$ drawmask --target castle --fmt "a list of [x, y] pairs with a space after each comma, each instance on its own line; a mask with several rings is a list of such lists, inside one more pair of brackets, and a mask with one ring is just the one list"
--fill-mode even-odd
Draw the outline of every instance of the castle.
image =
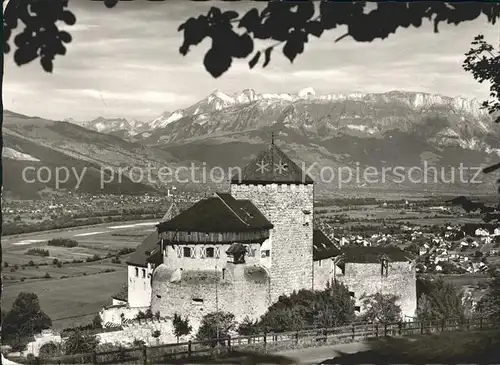
[[237, 175], [231, 178], [230, 193], [216, 193], [213, 197], [205, 198], [182, 212], [174, 212], [175, 205], [157, 226], [157, 230], [139, 246], [128, 262], [128, 289], [126, 295], [115, 297], [106, 320], [111, 322], [133, 317], [137, 312], [149, 309], [165, 318], [172, 318], [175, 313], [188, 317], [195, 330], [204, 315], [216, 311], [232, 312], [238, 322], [247, 317], [255, 321], [281, 296], [303, 289], [321, 290], [334, 279], [345, 282], [356, 301], [356, 309], [360, 310], [360, 299], [363, 294], [388, 293], [399, 295], [403, 315], [413, 317], [416, 309], [416, 280], [414, 263], [401, 249], [393, 247], [349, 247], [340, 249], [324, 234], [313, 227], [314, 205], [314, 182], [280, 149], [272, 142], [268, 149], [262, 152]]

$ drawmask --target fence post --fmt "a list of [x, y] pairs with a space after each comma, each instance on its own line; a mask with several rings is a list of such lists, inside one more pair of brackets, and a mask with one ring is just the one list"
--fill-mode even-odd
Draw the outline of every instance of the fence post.
[[402, 336], [402, 329], [403, 325], [401, 321], [398, 323], [398, 326], [399, 336]]
[[420, 333], [423, 334], [424, 334], [424, 321], [421, 321], [420, 324]]
[[387, 323], [384, 323], [384, 337], [387, 337]]
[[298, 344], [299, 340], [299, 332], [297, 329], [296, 334], [296, 344]]
[[379, 330], [378, 323], [375, 324], [376, 338], [380, 337], [379, 336]]
[[480, 327], [478, 328], [482, 329], [483, 327], [483, 319], [481, 316], [480, 321]]
[[441, 327], [441, 331], [444, 332], [445, 328], [445, 319], [442, 319]]
[[145, 344], [142, 349], [142, 356], [143, 364], [146, 365], [147, 363], [147, 347]]
[[188, 342], [188, 357], [191, 357], [192, 353], [192, 343], [190, 339]]
[[231, 337], [232, 336], [228, 335], [228, 352], [231, 352]]
[[97, 355], [96, 351], [93, 351], [92, 354], [92, 364], [95, 365], [97, 364]]
[[328, 329], [326, 326], [324, 330], [325, 342], [327, 342], [328, 334]]
[[355, 338], [355, 326], [353, 323], [352, 328], [352, 339], [354, 342]]
[[264, 339], [263, 337], [264, 345], [264, 349], [268, 348], [267, 347], [267, 334], [268, 333], [264, 332]]

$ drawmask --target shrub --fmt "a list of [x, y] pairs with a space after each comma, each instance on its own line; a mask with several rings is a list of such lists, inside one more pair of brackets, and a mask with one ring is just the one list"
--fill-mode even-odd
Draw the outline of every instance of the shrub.
[[46, 274], [42, 277], [44, 278], [48, 278], [46, 279], [51, 278], [51, 275], [49, 273], [45, 273]]
[[70, 248], [78, 246], [79, 244], [78, 242], [72, 239], [66, 238], [55, 238], [48, 241], [47, 245], [52, 246], [61, 247], [65, 247]]
[[[196, 338], [199, 341], [211, 340], [217, 338], [227, 338], [230, 332], [236, 328], [235, 316], [231, 313], [227, 312], [213, 312], [205, 315], [202, 319]], [[215, 343], [212, 345], [215, 346]]]
[[60, 349], [59, 351], [59, 346], [53, 342], [48, 342], [41, 346], [40, 350], [39, 351], [39, 357], [43, 359], [49, 359], [59, 355]]
[[172, 322], [174, 328], [173, 331], [177, 339], [177, 342], [179, 342], [179, 337], [187, 335], [191, 332], [192, 328], [189, 324], [189, 321], [187, 317], [184, 319], [179, 315], [175, 312]]
[[95, 334], [84, 331], [77, 330], [70, 333], [64, 344], [64, 354], [69, 355], [84, 353], [90, 353], [96, 350], [99, 342]]
[[33, 248], [28, 250], [24, 253], [27, 255], [38, 256], [46, 257], [51, 255], [50, 254], [49, 251], [44, 249], [38, 248]]

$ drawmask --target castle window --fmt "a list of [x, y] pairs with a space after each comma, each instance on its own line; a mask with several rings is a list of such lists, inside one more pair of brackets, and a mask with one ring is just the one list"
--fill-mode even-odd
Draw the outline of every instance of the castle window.
[[136, 266], [135, 271], [135, 276], [138, 277], [139, 275], [139, 270]]
[[270, 250], [263, 250], [261, 253], [261, 258], [265, 258], [270, 257]]
[[187, 247], [184, 247], [183, 250], [183, 257], [189, 257], [190, 259], [191, 255], [191, 248]]
[[146, 276], [146, 270], [144, 269], [142, 269], [142, 278], [145, 278]]
[[355, 295], [355, 293], [351, 291], [350, 293], [349, 291], [349, 295], [352, 297], [356, 296]]
[[360, 312], [360, 306], [355, 306], [354, 308], [356, 312]]
[[215, 249], [212, 247], [210, 247], [206, 249], [206, 257], [209, 258], [214, 258], [215, 256]]
[[322, 265], [322, 260], [319, 260], [318, 262], [318, 266], [321, 267]]
[[194, 304], [200, 305], [204, 303], [204, 300], [200, 298], [193, 298], [192, 301], [193, 305]]
[[225, 278], [226, 269], [224, 267], [222, 270], [222, 279], [226, 279]]

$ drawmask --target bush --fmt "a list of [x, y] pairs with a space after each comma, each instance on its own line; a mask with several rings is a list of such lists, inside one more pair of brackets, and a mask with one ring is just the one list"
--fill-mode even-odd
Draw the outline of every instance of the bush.
[[116, 264], [121, 264], [121, 260], [117, 257], [114, 257], [111, 261], [111, 263]]
[[53, 342], [48, 342], [41, 346], [40, 350], [39, 351], [39, 357], [43, 359], [49, 359], [58, 356], [60, 352], [59, 346]]
[[65, 247], [69, 248], [76, 247], [80, 244], [76, 241], [68, 238], [55, 238], [50, 240], [49, 240], [47, 244], [48, 246]]
[[[213, 312], [205, 315], [202, 319], [196, 338], [199, 341], [203, 341], [210, 340], [218, 338], [227, 338], [230, 332], [236, 328], [235, 316], [231, 313], [227, 312]], [[215, 343], [212, 345], [215, 346]]]
[[88, 262], [93, 262], [101, 260], [101, 257], [99, 255], [95, 254], [91, 257], [89, 257], [85, 260]]
[[69, 355], [94, 352], [97, 348], [99, 342], [95, 334], [84, 331], [77, 330], [70, 333], [64, 344], [64, 354]]
[[44, 249], [38, 248], [33, 248], [28, 250], [24, 253], [27, 255], [38, 256], [46, 257], [51, 255], [50, 254], [49, 251]]
[[52, 277], [51, 276], [49, 273], [48, 273], [44, 273], [46, 274], [42, 277], [47, 279]]
[[181, 336], [187, 335], [191, 332], [192, 328], [189, 324], [189, 321], [187, 317], [184, 319], [179, 315], [175, 312], [172, 322], [174, 328], [173, 332], [177, 339], [178, 343]]

